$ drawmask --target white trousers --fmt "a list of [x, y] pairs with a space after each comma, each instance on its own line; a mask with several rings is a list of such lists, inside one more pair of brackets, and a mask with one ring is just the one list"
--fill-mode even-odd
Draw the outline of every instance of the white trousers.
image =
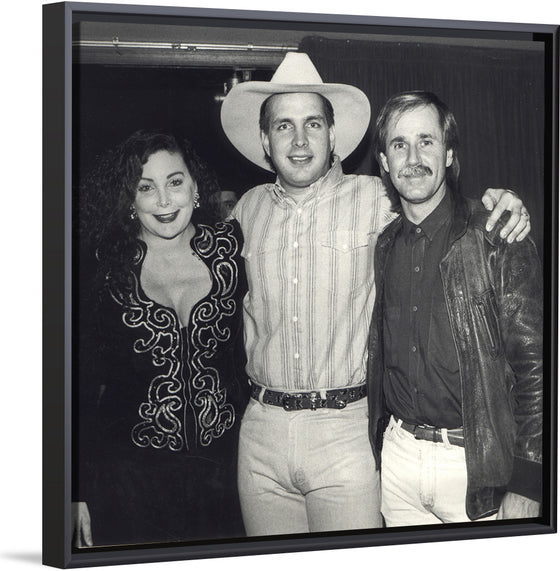
[[332, 409], [289, 411], [251, 399], [241, 424], [240, 435], [238, 484], [244, 522], [247, 534], [251, 536], [371, 528], [381, 527], [379, 475], [368, 438], [368, 418], [367, 399], [363, 398], [340, 410]]
[[[392, 418], [385, 433], [382, 450], [382, 511], [387, 527], [449, 523], [471, 521], [466, 512], [467, 471], [464, 447], [421, 440], [416, 440], [414, 436], [400, 427], [400, 422]], [[496, 515], [476, 520], [483, 521], [496, 519]]]

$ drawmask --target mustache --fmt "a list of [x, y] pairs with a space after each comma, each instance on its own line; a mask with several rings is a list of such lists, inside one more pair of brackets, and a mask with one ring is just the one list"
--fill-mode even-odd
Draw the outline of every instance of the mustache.
[[431, 168], [427, 166], [419, 164], [420, 165], [411, 165], [404, 168], [398, 173], [398, 178], [404, 177], [425, 176], [432, 176], [433, 172]]

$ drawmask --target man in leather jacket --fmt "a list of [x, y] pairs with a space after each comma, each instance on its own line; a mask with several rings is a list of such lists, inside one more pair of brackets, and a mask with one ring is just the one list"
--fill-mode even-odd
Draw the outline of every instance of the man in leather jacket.
[[484, 211], [460, 195], [458, 188], [457, 128], [453, 114], [433, 93], [407, 92], [391, 97], [378, 116], [375, 147], [386, 186], [392, 190], [394, 206], [401, 214], [379, 237], [375, 257], [376, 299], [369, 342], [368, 389], [370, 408], [370, 438], [379, 464], [381, 460], [382, 512], [387, 526], [416, 525], [487, 519], [535, 517], [539, 515], [541, 487], [542, 431], [542, 274], [536, 249], [531, 239], [509, 244], [498, 236], [499, 228], [486, 232]]

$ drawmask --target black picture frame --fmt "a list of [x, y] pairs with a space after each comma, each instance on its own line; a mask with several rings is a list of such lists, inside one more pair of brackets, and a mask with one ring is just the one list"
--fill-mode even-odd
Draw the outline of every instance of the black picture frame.
[[[43, 46], [45, 78], [44, 85], [44, 140], [43, 163], [44, 189], [62, 189], [49, 195], [43, 206], [43, 256], [45, 269], [43, 277], [43, 467], [43, 564], [61, 568], [277, 553], [454, 540], [555, 533], [557, 525], [557, 353], [557, 314], [558, 174], [558, 54], [559, 25], [514, 24], [364, 17], [360, 16], [204, 9], [63, 2], [43, 5]], [[529, 520], [408, 528], [241, 539], [163, 546], [123, 546], [75, 552], [71, 544], [72, 419], [71, 411], [72, 389], [71, 355], [74, 338], [72, 331], [72, 251], [73, 152], [76, 148], [73, 127], [73, 55], [76, 51], [73, 27], [80, 19], [99, 22], [153, 20], [162, 25], [171, 25], [171, 21], [204, 21], [206, 25], [234, 23], [250, 28], [255, 22], [285, 29], [335, 30], [347, 34], [380, 34], [422, 37], [454, 37], [467, 41], [476, 38], [495, 42], [541, 42], [545, 79], [543, 98], [546, 122], [543, 134], [545, 139], [543, 212], [538, 229], [542, 234], [541, 249], [545, 271], [546, 313], [545, 330], [549, 335], [546, 348], [546, 424], [543, 515]]]

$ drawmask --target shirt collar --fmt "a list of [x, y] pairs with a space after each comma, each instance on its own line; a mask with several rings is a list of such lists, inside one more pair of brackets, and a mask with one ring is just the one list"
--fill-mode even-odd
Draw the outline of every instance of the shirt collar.
[[443, 198], [433, 212], [432, 212], [419, 224], [414, 224], [403, 215], [403, 231], [405, 236], [409, 237], [425, 235], [431, 242], [440, 228], [451, 219], [453, 211], [453, 205], [450, 192], [448, 189]]
[[[334, 160], [330, 169], [320, 178], [309, 186], [306, 195], [304, 199], [312, 195], [317, 195], [332, 192], [342, 180], [344, 175], [341, 164], [340, 158], [336, 155], [334, 155]], [[269, 184], [268, 187], [280, 200], [286, 200], [286, 191], [282, 186], [277, 176], [275, 183]]]

